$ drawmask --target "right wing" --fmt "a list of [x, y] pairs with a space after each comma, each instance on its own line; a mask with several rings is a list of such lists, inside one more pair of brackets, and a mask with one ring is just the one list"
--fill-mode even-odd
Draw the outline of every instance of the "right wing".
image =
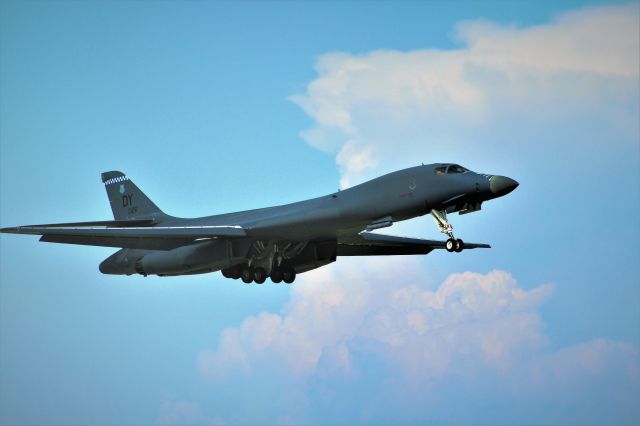
[[[355, 236], [339, 239], [337, 256], [360, 256], [383, 255], [400, 255], [427, 254], [434, 249], [445, 249], [445, 241], [440, 241], [401, 237], [367, 232], [362, 232]], [[468, 243], [464, 242], [464, 249], [485, 248], [490, 248], [489, 244]]]
[[86, 222], [24, 226], [0, 229], [0, 232], [7, 233], [43, 235], [39, 241], [86, 245], [128, 248], [167, 250], [190, 243], [197, 239], [207, 238], [238, 237], [246, 236], [244, 229], [237, 225], [221, 226], [152, 226], [153, 221], [142, 220], [138, 221], [112, 221]]

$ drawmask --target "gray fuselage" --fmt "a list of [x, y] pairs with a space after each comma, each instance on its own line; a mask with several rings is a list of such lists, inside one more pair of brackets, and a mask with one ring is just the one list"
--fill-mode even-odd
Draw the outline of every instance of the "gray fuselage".
[[277, 239], [284, 235], [290, 240], [326, 239], [356, 234], [364, 229], [369, 224], [381, 218], [390, 217], [394, 223], [424, 215], [433, 209], [443, 209], [473, 200], [483, 201], [494, 197], [489, 184], [489, 176], [470, 172], [435, 175], [434, 168], [444, 166], [439, 163], [414, 167], [390, 173], [353, 187], [324, 196], [290, 204], [258, 209], [190, 219], [168, 217], [160, 224], [190, 226], [235, 224], [243, 227], [251, 237], [262, 239]]

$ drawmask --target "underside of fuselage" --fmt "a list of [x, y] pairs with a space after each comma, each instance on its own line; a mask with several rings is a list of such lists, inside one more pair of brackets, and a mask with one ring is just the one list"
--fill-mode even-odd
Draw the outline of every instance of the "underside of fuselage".
[[221, 270], [225, 277], [237, 279], [241, 278], [246, 282], [263, 282], [268, 277], [277, 282], [293, 282], [296, 275], [328, 264], [336, 260], [338, 249], [337, 240], [288, 242], [241, 239], [237, 240], [211, 240], [198, 242], [167, 251], [155, 250], [121, 249], [100, 264], [100, 271], [106, 274], [129, 275], [133, 274], [167, 276], [202, 274]]

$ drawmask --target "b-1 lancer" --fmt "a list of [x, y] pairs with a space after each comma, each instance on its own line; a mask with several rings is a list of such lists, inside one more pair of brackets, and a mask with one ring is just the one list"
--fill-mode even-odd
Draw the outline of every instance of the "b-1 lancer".
[[[101, 263], [99, 268], [102, 273], [124, 275], [132, 274], [170, 276], [207, 273], [220, 270], [225, 277], [262, 284], [269, 276], [274, 283], [292, 283], [298, 274], [332, 263], [340, 256], [401, 255], [427, 254], [434, 249], [445, 249], [449, 252], [460, 252], [464, 249], [489, 248], [488, 244], [471, 244], [455, 238], [446, 214], [456, 212], [463, 214], [478, 211], [484, 201], [503, 196], [516, 188], [519, 183], [507, 177], [475, 173], [457, 164], [429, 164], [396, 171], [350, 188], [317, 198], [285, 205], [198, 218], [179, 218], [165, 214], [122, 172], [112, 171], [101, 174], [115, 220], [21, 226], [0, 229], [4, 233], [30, 234], [41, 235], [40, 241], [122, 248]], [[445, 242], [385, 235], [370, 231], [430, 213], [442, 233], [449, 237]]]

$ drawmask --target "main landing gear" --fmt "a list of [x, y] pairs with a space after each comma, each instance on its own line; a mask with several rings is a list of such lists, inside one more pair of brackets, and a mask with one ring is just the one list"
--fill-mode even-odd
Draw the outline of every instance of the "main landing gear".
[[446, 217], [446, 211], [431, 210], [431, 214], [433, 217], [441, 233], [443, 233], [449, 236], [449, 239], [445, 243], [445, 247], [448, 252], [461, 252], [464, 248], [464, 242], [460, 239], [455, 239], [453, 232], [453, 228], [448, 221]]
[[294, 269], [290, 267], [282, 269], [283, 268], [275, 268], [272, 272], [270, 277], [273, 283], [279, 283], [283, 282], [289, 284], [293, 283], [296, 277], [296, 273]]
[[283, 282], [289, 284], [294, 283], [296, 276], [296, 272], [292, 267], [274, 268], [271, 272], [270, 276], [266, 273], [265, 269], [261, 267], [254, 268], [245, 264], [246, 265], [225, 269], [221, 271], [224, 277], [234, 279], [241, 279], [244, 283], [249, 284], [253, 282], [257, 284], [263, 284], [269, 276], [274, 284]]
[[307, 245], [307, 241], [292, 242], [271, 240], [267, 241], [257, 240], [253, 244], [248, 254], [246, 263], [221, 270], [224, 277], [236, 279], [240, 278], [243, 282], [248, 284], [252, 282], [259, 284], [263, 284], [269, 277], [273, 283], [279, 283], [283, 282], [289, 284], [294, 283], [296, 276], [296, 271], [291, 265], [291, 260], [297, 256], [304, 250]]

